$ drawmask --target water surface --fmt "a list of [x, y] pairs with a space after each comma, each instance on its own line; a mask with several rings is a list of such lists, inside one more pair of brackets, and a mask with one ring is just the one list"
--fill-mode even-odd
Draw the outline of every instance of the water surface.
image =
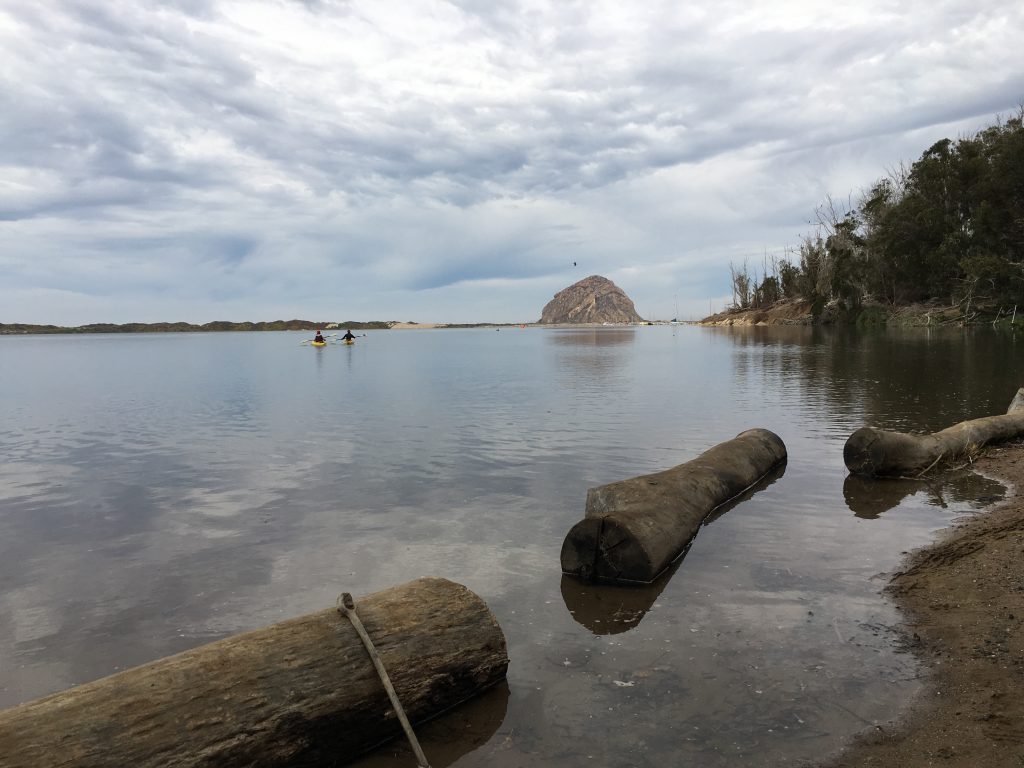
[[[341, 591], [363, 594], [428, 574], [463, 582], [488, 602], [508, 637], [511, 662], [507, 684], [422, 730], [433, 766], [630, 765], [775, 766], [826, 754], [858, 730], [896, 716], [917, 686], [918, 665], [894, 644], [895, 609], [879, 592], [904, 551], [923, 544], [955, 515], [1000, 497], [1001, 486], [963, 471], [944, 483], [864, 483], [846, 478], [841, 447], [851, 431], [865, 424], [908, 430], [935, 430], [962, 419], [1003, 412], [1016, 390], [1022, 351], [1014, 337], [980, 330], [855, 335], [821, 329], [642, 328], [371, 331], [353, 347], [308, 348], [295, 333], [2, 337], [0, 349], [0, 706], [9, 706], [240, 631], [330, 606]], [[564, 534], [582, 516], [587, 487], [671, 467], [752, 426], [775, 430], [789, 447], [789, 464], [704, 527], [669, 577], [643, 589], [592, 588], [561, 576], [557, 559]], [[398, 743], [367, 758], [365, 765], [409, 765]]]

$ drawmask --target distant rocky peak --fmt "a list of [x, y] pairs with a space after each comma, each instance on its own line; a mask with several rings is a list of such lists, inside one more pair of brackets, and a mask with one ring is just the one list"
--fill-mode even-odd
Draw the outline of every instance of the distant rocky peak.
[[632, 302], [624, 292], [610, 280], [598, 275], [592, 275], [558, 292], [544, 308], [539, 323], [551, 324], [626, 323], [643, 322]]

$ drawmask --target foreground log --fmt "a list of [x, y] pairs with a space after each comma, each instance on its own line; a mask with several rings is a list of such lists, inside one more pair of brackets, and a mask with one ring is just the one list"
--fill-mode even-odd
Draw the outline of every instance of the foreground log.
[[866, 476], [906, 476], [926, 470], [943, 459], [950, 460], [967, 454], [987, 444], [1004, 441], [1024, 436], [1024, 388], [1020, 388], [1012, 401], [1006, 414], [964, 421], [934, 434], [920, 435], [874, 429], [867, 427], [856, 430], [847, 440], [843, 453], [847, 468], [853, 473]]
[[[5, 768], [124, 766], [222, 766], [338, 765], [401, 732], [378, 676], [351, 622], [332, 608], [201, 647], [14, 708], [0, 712], [0, 764]], [[414, 723], [426, 720], [503, 680], [508, 664], [504, 634], [486, 605], [467, 588], [443, 579], [429, 578], [411, 582], [360, 599], [358, 613], [374, 642], [408, 716]]]
[[568, 532], [561, 551], [562, 572], [588, 580], [650, 583], [679, 556], [713, 510], [748, 489], [786, 459], [786, 447], [778, 436], [765, 429], [753, 429], [742, 433], [733, 439], [715, 446], [692, 461], [665, 471], [588, 489], [585, 517]]

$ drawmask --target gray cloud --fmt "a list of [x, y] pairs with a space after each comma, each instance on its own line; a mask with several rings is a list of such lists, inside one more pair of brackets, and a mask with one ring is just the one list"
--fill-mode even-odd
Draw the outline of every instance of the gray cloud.
[[[912, 3], [896, 14], [883, 4], [861, 3], [826, 9], [799, 2], [767, 9], [743, 2], [644, 5], [433, 2], [411, 11], [402, 3], [375, 2], [130, 3], [12, 1], [0, 13], [0, 252], [2, 321], [122, 321], [141, 304], [168, 320], [181, 311], [266, 317], [269, 296], [290, 315], [328, 315], [344, 305], [378, 318], [420, 312], [422, 320], [531, 319], [551, 294], [576, 276], [565, 265], [587, 263], [590, 272], [617, 273], [638, 304], [661, 302], [664, 291], [725, 291], [729, 260], [792, 244], [824, 194], [846, 195], [942, 137], [978, 128], [1024, 98], [1024, 68], [1014, 54], [1024, 12], [1004, 3]], [[468, 317], [499, 289], [515, 298], [508, 317]], [[295, 276], [314, 268], [329, 292]], [[95, 311], [102, 296], [105, 316], [75, 314]]]

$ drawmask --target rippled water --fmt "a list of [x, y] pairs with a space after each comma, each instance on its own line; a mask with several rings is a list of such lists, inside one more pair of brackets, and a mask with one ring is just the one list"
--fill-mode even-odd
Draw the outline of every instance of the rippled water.
[[[895, 716], [917, 686], [915, 660], [894, 647], [895, 611], [879, 592], [903, 551], [922, 544], [954, 515], [999, 497], [1000, 485], [964, 472], [941, 485], [897, 482], [882, 485], [846, 480], [841, 451], [848, 433], [865, 423], [908, 430], [936, 430], [959, 420], [1004, 411], [1018, 385], [1022, 346], [1014, 337], [981, 330], [854, 335], [820, 329], [646, 328], [373, 331], [351, 348], [310, 349], [289, 333], [0, 337], [0, 705], [5, 707], [236, 632], [330, 606], [341, 591], [363, 594], [428, 574], [464, 583], [488, 601], [508, 636], [511, 660], [507, 684], [423, 729], [424, 748], [437, 766], [630, 765], [773, 766], [823, 755], [866, 726]], [[558, 553], [565, 533], [582, 514], [587, 487], [673, 466], [754, 425], [778, 432], [790, 450], [788, 467], [705, 526], [672, 574], [646, 589], [591, 588], [560, 576]], [[363, 760], [364, 765], [409, 765], [398, 743]]]

